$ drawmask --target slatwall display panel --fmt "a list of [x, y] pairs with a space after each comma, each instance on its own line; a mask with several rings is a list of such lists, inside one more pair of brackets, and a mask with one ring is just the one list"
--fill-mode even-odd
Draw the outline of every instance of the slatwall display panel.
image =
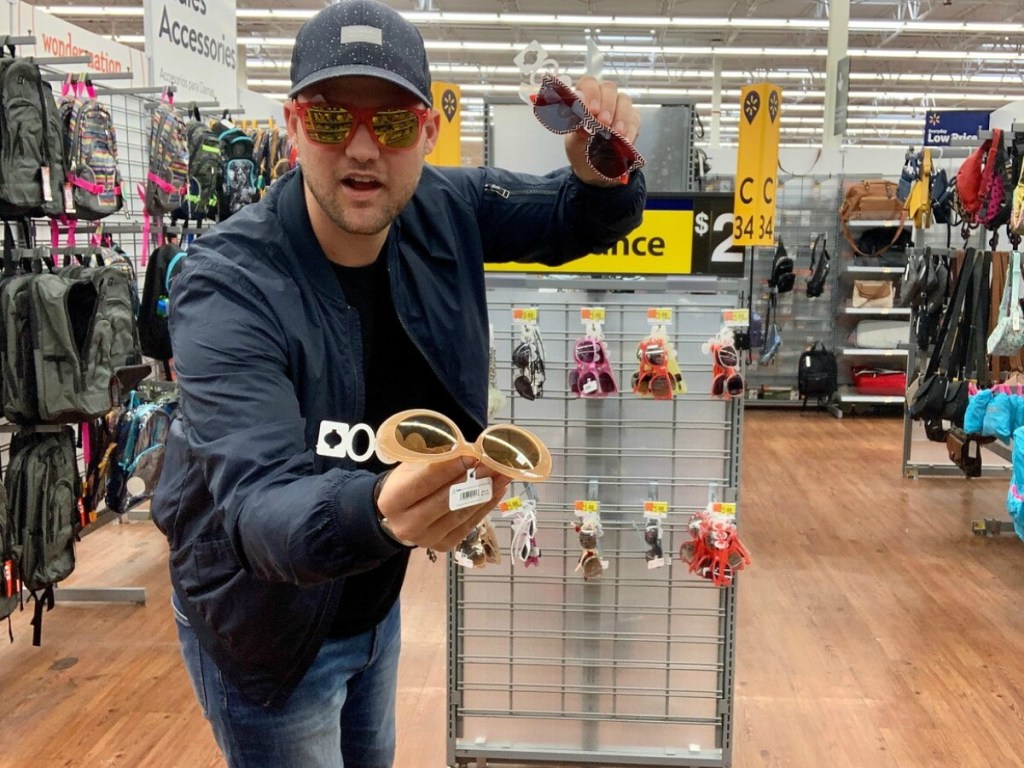
[[[786, 390], [791, 390], [794, 398], [797, 390], [797, 368], [800, 355], [812, 342], [821, 341], [831, 350], [845, 342], [833, 336], [841, 275], [840, 246], [841, 235], [838, 224], [841, 178], [834, 176], [791, 176], [779, 175], [776, 220], [776, 239], [782, 238], [789, 256], [794, 259], [797, 278], [793, 290], [778, 297], [778, 321], [783, 343], [773, 362], [764, 366], [757, 363], [758, 350], [753, 350], [752, 361], [747, 372], [747, 400], [754, 405], [791, 405], [797, 401], [788, 398]], [[822, 295], [813, 299], [806, 296], [806, 285], [810, 272], [810, 255], [815, 238], [823, 231], [826, 237], [827, 248], [832, 258], [832, 265]], [[764, 319], [767, 315], [768, 282], [775, 253], [775, 247], [753, 247], [754, 308]], [[730, 192], [734, 190], [734, 177], [713, 177], [707, 179], [711, 191]], [[782, 399], [768, 399], [769, 390], [775, 390]], [[749, 273], [745, 290], [749, 290]]]
[[[458, 764], [477, 759], [646, 765], [727, 765], [730, 755], [735, 587], [720, 589], [689, 573], [677, 554], [691, 515], [705, 506], [712, 488], [719, 498], [736, 494], [742, 410], [738, 401], [728, 403], [710, 398], [711, 361], [700, 348], [721, 327], [721, 310], [735, 306], [734, 293], [642, 293], [635, 284], [622, 294], [596, 290], [550, 290], [550, 282], [536, 279], [537, 288], [491, 287], [488, 298], [497, 354], [499, 384], [509, 400], [491, 423], [514, 422], [544, 438], [554, 458], [550, 480], [537, 484], [539, 565], [528, 568], [510, 559], [510, 525], [496, 513], [492, 517], [503, 551], [503, 563], [479, 569], [449, 568], [449, 763]], [[637, 343], [650, 333], [647, 308], [672, 305], [675, 314], [669, 330], [689, 392], [670, 401], [645, 400], [629, 391]], [[573, 344], [584, 332], [579, 310], [586, 305], [605, 307], [604, 335], [620, 393], [604, 398], [578, 398], [568, 390]], [[545, 356], [546, 378], [542, 397], [530, 402], [514, 392], [511, 353], [519, 337], [511, 310], [537, 306]], [[599, 500], [603, 530], [599, 549], [609, 565], [599, 578], [587, 582], [576, 569], [582, 549], [573, 526], [575, 500]], [[662, 528], [666, 566], [649, 570], [645, 556], [643, 502], [652, 496], [670, 503], [670, 512]]]

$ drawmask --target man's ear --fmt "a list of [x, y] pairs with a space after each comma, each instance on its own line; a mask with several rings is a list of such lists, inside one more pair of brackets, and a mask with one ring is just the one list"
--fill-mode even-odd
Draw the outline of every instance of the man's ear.
[[288, 138], [294, 146], [297, 139], [297, 133], [299, 129], [299, 118], [294, 106], [294, 100], [286, 100], [283, 104], [285, 124]]
[[424, 124], [424, 153], [428, 154], [433, 150], [437, 143], [439, 137], [440, 125], [440, 114], [437, 110], [432, 108]]

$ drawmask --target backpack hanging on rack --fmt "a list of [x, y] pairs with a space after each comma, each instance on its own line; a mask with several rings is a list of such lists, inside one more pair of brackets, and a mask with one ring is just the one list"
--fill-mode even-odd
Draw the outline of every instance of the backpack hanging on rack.
[[165, 362], [173, 358], [168, 322], [170, 289], [173, 276], [185, 258], [185, 252], [180, 247], [167, 244], [159, 247], [152, 255], [149, 266], [146, 271], [138, 319], [138, 326], [142, 353], [148, 357]]
[[52, 431], [23, 431], [12, 436], [9, 462], [5, 482], [9, 526], [13, 536], [13, 552], [22, 584], [35, 601], [33, 645], [40, 646], [43, 611], [54, 608], [54, 586], [72, 573], [75, 566], [75, 543], [83, 525], [80, 503], [81, 482], [77, 462], [74, 431], [69, 425]]
[[225, 220], [248, 204], [257, 201], [257, 181], [253, 139], [229, 120], [226, 116], [213, 127], [220, 142], [224, 162], [222, 182], [220, 186], [219, 212], [220, 220]]
[[121, 176], [118, 166], [118, 151], [115, 127], [109, 110], [96, 99], [96, 92], [91, 82], [87, 80], [83, 83], [74, 83], [74, 96], [65, 100], [61, 110], [65, 126], [65, 156], [67, 160], [67, 180], [71, 185], [75, 219], [97, 220], [118, 212], [123, 206]]
[[193, 103], [189, 106], [191, 121], [185, 126], [188, 146], [188, 191], [181, 205], [172, 215], [172, 224], [179, 219], [184, 219], [186, 229], [190, 220], [200, 227], [203, 220], [218, 218], [219, 191], [223, 176], [224, 160], [220, 141], [217, 135], [202, 119], [197, 106]]
[[38, 65], [30, 59], [14, 58], [14, 46], [8, 46], [9, 56], [0, 54], [0, 194], [0, 216], [7, 218], [44, 215], [56, 216], [64, 213], [65, 160], [60, 117], [49, 83], [43, 80]]

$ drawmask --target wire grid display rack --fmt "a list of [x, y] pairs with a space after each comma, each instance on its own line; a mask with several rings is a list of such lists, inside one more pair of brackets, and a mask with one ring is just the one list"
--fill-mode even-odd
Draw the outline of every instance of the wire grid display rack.
[[[783, 343], [773, 362], [763, 365], [756, 363], [757, 350], [753, 350], [754, 363], [748, 371], [747, 399], [756, 405], [781, 406], [800, 404], [796, 399], [798, 360], [805, 348], [816, 341], [822, 342], [831, 350], [844, 342], [834, 336], [838, 327], [837, 314], [841, 302], [841, 236], [838, 224], [838, 212], [842, 177], [825, 175], [780, 177], [778, 187], [776, 234], [785, 244], [787, 252], [794, 260], [797, 279], [793, 290], [777, 297], [777, 318]], [[753, 270], [753, 310], [766, 317], [769, 278], [775, 253], [775, 247], [753, 247], [752, 264], [747, 268]], [[831, 268], [821, 296], [810, 298], [806, 295], [807, 280], [810, 275], [810, 257], [813, 244], [818, 234], [824, 234], [827, 249], [832, 257]], [[734, 177], [711, 176], [707, 187], [713, 191], [733, 192]], [[791, 390], [793, 399], [758, 399], [771, 390], [783, 391]], [[743, 291], [751, 291], [748, 282]]]
[[[725, 501], [737, 500], [742, 413], [741, 400], [723, 401], [710, 398], [711, 361], [700, 348], [721, 326], [722, 310], [736, 306], [736, 295], [705, 281], [665, 293], [667, 281], [578, 281], [575, 288], [540, 278], [519, 278], [519, 287], [490, 278], [489, 304], [497, 351], [499, 384], [509, 400], [493, 421], [510, 421], [535, 431], [551, 449], [555, 468], [549, 480], [536, 487], [540, 565], [528, 568], [508, 556], [509, 524], [495, 515], [493, 522], [504, 550], [501, 564], [473, 570], [449, 564], [448, 763], [551, 762], [663, 766], [729, 766], [731, 754], [736, 585], [721, 589], [690, 573], [677, 556], [691, 515], [706, 506], [710, 495]], [[669, 330], [689, 392], [670, 401], [642, 399], [629, 390], [637, 343], [650, 333], [647, 308], [671, 306], [675, 314]], [[604, 335], [620, 392], [605, 398], [576, 398], [567, 384], [573, 345], [584, 332], [579, 313], [583, 306], [605, 308]], [[518, 340], [512, 309], [537, 306], [546, 357], [546, 379], [542, 397], [530, 402], [514, 392], [511, 350]], [[608, 564], [600, 577], [586, 582], [576, 568], [582, 550], [574, 526], [574, 501], [599, 500], [603, 530], [599, 551]], [[662, 527], [666, 566], [649, 570], [645, 556], [643, 503], [650, 498], [668, 502], [670, 511]], [[608, 291], [609, 282], [629, 291]]]

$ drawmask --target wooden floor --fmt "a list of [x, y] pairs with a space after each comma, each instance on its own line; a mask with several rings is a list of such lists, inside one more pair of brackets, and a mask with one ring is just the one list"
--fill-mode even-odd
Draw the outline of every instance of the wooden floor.
[[[1003, 480], [903, 479], [900, 473], [900, 423], [897, 419], [860, 417], [837, 420], [825, 415], [755, 411], [747, 413], [744, 443], [741, 534], [755, 558], [739, 589], [733, 763], [736, 768], [985, 768], [1024, 764], [1024, 544], [1014, 537], [976, 538], [968, 530], [972, 518], [1000, 516], [1007, 486]], [[0, 768], [222, 766], [179, 661], [170, 612], [164, 541], [149, 523], [105, 527], [82, 541], [79, 569], [68, 585], [145, 586], [149, 593], [146, 607], [63, 604], [45, 618], [43, 648], [32, 648], [27, 614], [14, 617], [15, 644], [0, 643]], [[398, 768], [439, 768], [445, 764], [445, 597], [443, 568], [415, 555], [403, 597], [405, 643], [400, 676]]]

